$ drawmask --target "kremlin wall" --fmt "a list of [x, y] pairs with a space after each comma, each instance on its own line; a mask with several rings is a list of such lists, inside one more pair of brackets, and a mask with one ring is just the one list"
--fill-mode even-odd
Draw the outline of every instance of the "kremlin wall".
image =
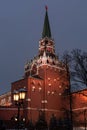
[[25, 88], [27, 91], [26, 96], [23, 107], [21, 107], [21, 117], [24, 117], [26, 121], [31, 120], [34, 122], [36, 122], [40, 113], [40, 112], [44, 112], [45, 117], [48, 123], [53, 113], [59, 121], [61, 118], [61, 120], [69, 118], [70, 120], [72, 113], [72, 119], [73, 125], [78, 127], [81, 126], [85, 126], [85, 120], [87, 113], [86, 111], [87, 107], [87, 99], [86, 94], [87, 96], [87, 89], [76, 92], [70, 94], [70, 84], [69, 73], [67, 70], [67, 66], [58, 59], [58, 57], [55, 52], [55, 43], [53, 39], [52, 38], [47, 9], [46, 10], [43, 29], [42, 34], [42, 36], [39, 42], [39, 47], [37, 56], [35, 57], [30, 61], [25, 64], [24, 68], [25, 72], [24, 73], [24, 77], [16, 81], [11, 84], [11, 91], [6, 93], [6, 94], [0, 96], [0, 119], [5, 120], [10, 120], [16, 116], [17, 114], [17, 108], [13, 100], [13, 94], [15, 90], [20, 90], [18, 89]]

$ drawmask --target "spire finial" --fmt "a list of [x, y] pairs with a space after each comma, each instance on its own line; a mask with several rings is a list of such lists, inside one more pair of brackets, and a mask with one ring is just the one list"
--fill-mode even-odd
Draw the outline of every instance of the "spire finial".
[[48, 6], [46, 4], [45, 8], [47, 12], [48, 9]]

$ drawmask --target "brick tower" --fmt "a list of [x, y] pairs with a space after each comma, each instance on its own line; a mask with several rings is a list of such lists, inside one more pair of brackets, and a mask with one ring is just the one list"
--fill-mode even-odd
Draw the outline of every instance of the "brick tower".
[[71, 125], [70, 130], [72, 130], [72, 125], [78, 127], [83, 126], [86, 130], [86, 125], [87, 105], [87, 89], [84, 89], [80, 91], [75, 92], [71, 94], [70, 93], [70, 79], [69, 75], [68, 66], [61, 61], [59, 59], [55, 52], [55, 43], [52, 37], [51, 32], [48, 15], [48, 11], [46, 6], [46, 11], [45, 16], [43, 29], [42, 34], [42, 36], [39, 42], [39, 48], [37, 56], [32, 59], [31, 61], [26, 63], [24, 68], [25, 72], [23, 77], [17, 81], [13, 82], [11, 88], [11, 92], [9, 92], [5, 94], [0, 96], [0, 119], [4, 120], [6, 122], [7, 120], [8, 127], [11, 123], [11, 122], [13, 118], [18, 116], [18, 110], [13, 99], [13, 94], [15, 90], [19, 90], [25, 87], [27, 91], [25, 100], [24, 101], [24, 106], [21, 107], [20, 112], [20, 117], [22, 120], [24, 117], [27, 124], [28, 120], [32, 120], [35, 123], [38, 119], [39, 115], [43, 112], [45, 117], [48, 122], [53, 114], [56, 116], [59, 121], [62, 120], [62, 122], [67, 121], [66, 119], [68, 119], [68, 127], [70, 123], [71, 120]]
[[25, 108], [24, 114], [27, 120], [31, 119], [35, 122], [38, 118], [38, 114], [40, 114], [40, 112], [44, 112], [46, 118], [49, 122], [49, 120], [52, 114], [56, 114], [54, 115], [59, 119], [63, 117], [64, 117], [64, 109], [67, 107], [65, 107], [68, 101], [69, 100], [64, 99], [64, 92], [68, 90], [69, 83], [67, 79], [67, 75], [66, 66], [60, 61], [59, 61], [58, 57], [55, 52], [55, 44], [53, 39], [52, 38], [50, 26], [49, 22], [48, 13], [47, 6], [45, 16], [43, 29], [42, 33], [42, 37], [39, 42], [39, 48], [38, 55], [35, 57], [29, 62], [25, 64], [25, 71], [24, 78], [12, 83], [12, 92], [11, 90], [12, 94], [14, 90], [18, 90], [20, 88], [24, 88], [24, 86], [27, 90], [27, 93], [25, 103]]

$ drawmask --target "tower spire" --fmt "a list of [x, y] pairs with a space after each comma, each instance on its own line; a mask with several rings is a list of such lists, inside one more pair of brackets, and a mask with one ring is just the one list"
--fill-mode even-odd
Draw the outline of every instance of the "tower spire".
[[45, 15], [44, 24], [43, 28], [42, 37], [43, 38], [47, 36], [49, 38], [51, 38], [51, 31], [49, 21], [48, 14], [47, 9], [48, 11], [48, 7], [46, 5], [45, 7], [46, 11]]

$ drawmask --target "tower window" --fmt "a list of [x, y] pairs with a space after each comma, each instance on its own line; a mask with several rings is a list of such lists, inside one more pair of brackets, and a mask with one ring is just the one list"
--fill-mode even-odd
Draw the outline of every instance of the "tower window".
[[39, 93], [42, 89], [41, 86], [40, 88], [39, 86]]
[[35, 90], [35, 86], [33, 86], [32, 89], [33, 93]]
[[46, 39], [45, 44], [45, 45], [49, 43], [48, 42]]
[[47, 84], [50, 86], [48, 87], [51, 87], [51, 83]]
[[54, 95], [54, 91], [52, 91], [52, 95]]
[[59, 85], [59, 89], [60, 88], [63, 86]]
[[56, 82], [56, 79], [53, 80]]
[[49, 80], [50, 80], [49, 76], [48, 79]]
[[48, 91], [47, 93], [49, 96], [50, 92], [50, 91]]
[[60, 96], [63, 94], [59, 93], [59, 97]]

